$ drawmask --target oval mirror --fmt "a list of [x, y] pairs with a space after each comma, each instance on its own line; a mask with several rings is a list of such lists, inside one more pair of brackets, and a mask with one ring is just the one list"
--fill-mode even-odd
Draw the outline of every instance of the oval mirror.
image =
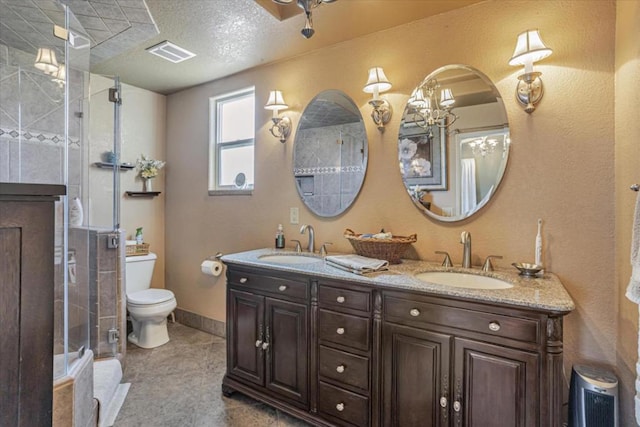
[[462, 220], [469, 217], [486, 205], [496, 191], [505, 171], [509, 155], [510, 142], [508, 121], [502, 98], [492, 82], [482, 73], [469, 66], [459, 65], [449, 65], [438, 69], [427, 76], [413, 92], [408, 101], [401, 121], [398, 140], [399, 165], [405, 187], [414, 204], [427, 215], [435, 219], [449, 222]]
[[337, 90], [328, 90], [320, 93], [307, 105], [301, 117], [296, 134], [293, 155], [293, 166], [297, 189], [302, 200], [311, 211], [320, 217], [331, 217], [341, 214], [351, 206], [359, 192], [364, 180], [368, 156], [368, 145], [363, 119], [357, 106], [346, 94]]

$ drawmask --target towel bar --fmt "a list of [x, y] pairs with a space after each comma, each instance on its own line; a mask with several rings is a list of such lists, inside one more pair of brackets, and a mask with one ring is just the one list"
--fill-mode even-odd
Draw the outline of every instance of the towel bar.
[[636, 191], [636, 192], [640, 190], [640, 185], [638, 184], [632, 184], [630, 187], [630, 188], [632, 191]]

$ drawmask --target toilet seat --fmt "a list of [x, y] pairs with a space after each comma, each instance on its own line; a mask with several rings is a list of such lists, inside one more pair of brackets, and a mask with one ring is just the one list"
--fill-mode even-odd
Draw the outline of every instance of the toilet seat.
[[162, 289], [158, 289], [152, 288], [130, 293], [132, 294], [127, 295], [127, 304], [135, 306], [146, 306], [163, 303], [164, 302], [169, 301], [175, 298], [175, 295], [170, 290]]

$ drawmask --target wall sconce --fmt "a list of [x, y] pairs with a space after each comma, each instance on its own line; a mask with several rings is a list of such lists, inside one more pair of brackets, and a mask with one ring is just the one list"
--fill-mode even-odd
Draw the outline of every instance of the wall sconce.
[[524, 65], [525, 69], [524, 74], [518, 76], [519, 81], [516, 90], [516, 97], [519, 103], [523, 105], [526, 112], [530, 114], [534, 111], [538, 102], [542, 99], [544, 91], [542, 81], [540, 77], [542, 73], [533, 71], [533, 63], [540, 60], [544, 59], [552, 54], [552, 50], [544, 44], [537, 29], [530, 29], [518, 35], [516, 46], [512, 57], [509, 61], [509, 65], [515, 66]]
[[379, 94], [388, 90], [392, 87], [385, 74], [382, 67], [374, 67], [369, 70], [368, 80], [363, 90], [364, 92], [373, 94], [373, 96], [369, 103], [373, 108], [371, 116], [379, 131], [384, 131], [385, 125], [390, 121], [392, 114], [392, 108], [388, 101], [385, 99], [380, 98]]
[[38, 69], [43, 71], [44, 73], [52, 75], [58, 71], [59, 66], [56, 58], [56, 54], [54, 50], [49, 48], [38, 48], [36, 60], [34, 66]]
[[66, 80], [66, 68], [64, 64], [61, 64], [58, 68], [52, 75], [52, 81], [56, 83], [60, 88], [64, 87]]
[[270, 94], [267, 103], [264, 108], [273, 111], [272, 122], [273, 120], [273, 125], [270, 129], [271, 134], [275, 137], [279, 139], [281, 143], [285, 143], [285, 142], [291, 131], [291, 120], [286, 116], [279, 117], [278, 114], [279, 110], [288, 108], [288, 105], [284, 101], [281, 91], [276, 90], [270, 92]]

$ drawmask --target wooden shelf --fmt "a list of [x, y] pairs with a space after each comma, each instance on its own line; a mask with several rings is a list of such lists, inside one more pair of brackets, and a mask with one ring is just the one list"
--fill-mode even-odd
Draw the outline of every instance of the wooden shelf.
[[157, 196], [162, 193], [158, 191], [145, 192], [131, 191], [126, 191], [127, 196], [132, 197], [155, 197]]
[[[115, 164], [111, 163], [99, 162], [95, 162], [94, 165], [99, 168], [112, 169], [114, 169]], [[132, 169], [136, 166], [135, 165], [128, 163], [121, 163], [119, 167], [122, 170], [128, 170]]]

